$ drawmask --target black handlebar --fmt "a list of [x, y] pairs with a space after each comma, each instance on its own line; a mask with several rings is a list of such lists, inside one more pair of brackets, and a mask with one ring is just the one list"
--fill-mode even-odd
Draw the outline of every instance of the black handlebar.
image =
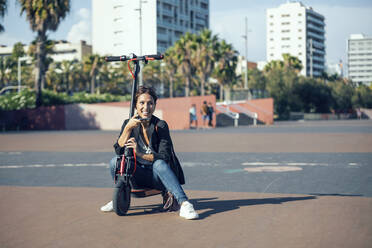
[[124, 61], [130, 60], [132, 59], [138, 61], [158, 60], [162, 60], [164, 57], [164, 55], [160, 54], [149, 55], [139, 56], [137, 58], [137, 56], [133, 54], [129, 56], [124, 55], [120, 56], [109, 56], [105, 57], [105, 61], [107, 62]]

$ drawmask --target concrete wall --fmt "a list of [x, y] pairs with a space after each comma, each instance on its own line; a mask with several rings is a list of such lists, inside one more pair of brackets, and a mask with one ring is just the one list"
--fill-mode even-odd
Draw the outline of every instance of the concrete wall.
[[[0, 112], [0, 130], [66, 130], [89, 129], [112, 130], [120, 130], [123, 120], [129, 117], [130, 102], [113, 102], [111, 103], [85, 104], [75, 104], [46, 107], [42, 107], [35, 109], [12, 111], [4, 111]], [[156, 110], [154, 115], [162, 119], [166, 120], [169, 126], [172, 130], [189, 128], [189, 109], [193, 103], [196, 105], [198, 122], [201, 126], [202, 120], [200, 111], [203, 101], [211, 102], [215, 109], [216, 100], [214, 95], [200, 97], [200, 96], [184, 98], [185, 97], [162, 99], [158, 99]], [[215, 118], [212, 125], [216, 126]]]
[[[268, 125], [269, 125], [273, 124], [274, 120], [274, 102], [273, 98], [265, 98], [261, 99], [256, 99], [247, 101], [243, 101], [235, 103], [234, 104], [238, 105], [250, 111], [258, 114], [258, 120]], [[229, 105], [229, 109], [234, 112], [240, 113], [239, 109], [233, 107], [233, 105]]]

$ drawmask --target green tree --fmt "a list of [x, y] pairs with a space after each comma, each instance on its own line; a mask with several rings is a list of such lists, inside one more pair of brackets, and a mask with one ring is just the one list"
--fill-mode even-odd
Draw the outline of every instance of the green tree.
[[188, 32], [186, 34], [181, 37], [180, 38], [175, 44], [175, 48], [177, 56], [177, 60], [181, 71], [185, 78], [185, 95], [187, 98], [190, 94], [190, 88], [192, 79], [195, 69], [192, 62], [193, 56], [193, 54], [196, 48], [195, 35]]
[[353, 85], [349, 83], [342, 81], [336, 81], [329, 84], [332, 90], [333, 104], [333, 109], [337, 112], [344, 112], [344, 113], [348, 112], [352, 109], [353, 109], [352, 99], [355, 91]]
[[[7, 0], [0, 0], [0, 19], [1, 19], [5, 16], [7, 9]], [[4, 28], [2, 24], [0, 22], [0, 33], [4, 31]]]
[[93, 94], [95, 93], [96, 89], [96, 83], [97, 77], [103, 64], [103, 58], [96, 54], [86, 56], [83, 60], [84, 66], [84, 70], [89, 79], [90, 83], [90, 93]]
[[200, 91], [202, 96], [206, 95], [205, 94], [205, 87], [213, 71], [215, 62], [218, 43], [218, 39], [216, 35], [212, 35], [212, 31], [205, 29], [197, 36], [195, 36], [195, 49], [193, 55], [192, 63], [196, 69], [196, 73], [200, 81]]
[[252, 69], [249, 69], [248, 72], [248, 77], [249, 79], [248, 84], [249, 89], [254, 92], [257, 92], [256, 96], [261, 98], [265, 97], [266, 87], [266, 79], [262, 71], [261, 71], [256, 68]]
[[232, 45], [227, 43], [226, 43], [225, 39], [218, 43], [216, 52], [216, 56], [217, 62], [216, 62], [213, 75], [217, 79], [220, 90], [220, 100], [223, 101], [223, 96], [224, 88], [232, 85], [236, 78], [235, 72], [237, 64], [237, 51], [233, 49]]
[[169, 80], [169, 96], [171, 99], [174, 95], [173, 90], [174, 90], [174, 86], [175, 78], [177, 73], [178, 65], [177, 60], [177, 56], [176, 51], [174, 46], [173, 46], [169, 48], [168, 49], [165, 54], [164, 58], [165, 66], [165, 73], [167, 76]]
[[355, 92], [352, 98], [352, 103], [355, 108], [372, 108], [372, 89], [369, 87], [363, 84], [362, 84], [355, 89]]
[[78, 62], [75, 58], [74, 60], [65, 60], [56, 63], [55, 70], [62, 75], [62, 82], [64, 83], [65, 87], [65, 92], [69, 95], [71, 90], [70, 86], [70, 82], [73, 81], [73, 77], [72, 79], [74, 68]]
[[56, 31], [58, 27], [60, 22], [65, 18], [70, 9], [70, 0], [19, 0], [21, 7], [21, 14], [26, 13], [27, 19], [30, 23], [31, 29], [37, 33], [36, 44], [36, 62], [35, 67], [36, 71], [35, 78], [36, 102], [36, 107], [38, 107], [42, 104], [41, 91], [41, 87], [45, 81], [45, 74], [47, 70], [46, 63], [46, 52], [45, 45], [47, 41], [47, 31]]

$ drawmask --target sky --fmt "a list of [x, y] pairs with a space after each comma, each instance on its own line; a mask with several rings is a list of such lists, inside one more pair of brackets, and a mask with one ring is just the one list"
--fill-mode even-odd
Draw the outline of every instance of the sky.
[[[245, 55], [245, 45], [243, 37], [245, 30], [245, 17], [248, 17], [248, 59], [251, 61], [266, 61], [266, 9], [277, 7], [288, 0], [210, 0], [210, 29], [221, 38], [232, 44], [235, 49], [239, 51], [240, 54]], [[340, 60], [346, 62], [346, 42], [350, 34], [363, 33], [368, 36], [372, 37], [372, 0], [303, 0], [302, 3], [313, 8], [317, 12], [325, 16], [326, 30], [326, 59], [327, 63], [336, 63]], [[49, 39], [64, 40], [75, 42], [85, 40], [91, 45], [91, 0], [71, 0], [71, 10], [67, 17], [62, 21], [57, 31], [49, 34]], [[12, 45], [17, 42], [21, 42], [27, 44], [35, 39], [35, 34], [30, 29], [25, 14], [20, 15], [20, 7], [15, 0], [8, 0], [8, 11], [2, 22], [6, 32], [0, 33], [0, 45]]]

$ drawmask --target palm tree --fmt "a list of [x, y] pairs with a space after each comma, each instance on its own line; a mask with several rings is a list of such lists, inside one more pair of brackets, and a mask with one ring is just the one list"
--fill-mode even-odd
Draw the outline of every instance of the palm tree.
[[196, 47], [192, 61], [196, 70], [196, 74], [198, 75], [200, 82], [200, 91], [202, 96], [206, 95], [205, 94], [205, 86], [208, 82], [209, 78], [213, 71], [215, 59], [215, 52], [217, 49], [218, 39], [216, 35], [212, 36], [212, 32], [208, 29], [204, 29], [196, 38], [196, 43], [197, 41]]
[[103, 58], [96, 54], [92, 54], [94, 55], [90, 55], [84, 58], [84, 70], [87, 74], [88, 73], [90, 81], [90, 93], [93, 94], [95, 93], [96, 81], [98, 73], [99, 73], [103, 63]]
[[190, 94], [190, 87], [191, 79], [195, 69], [192, 63], [193, 56], [193, 52], [194, 52], [196, 48], [195, 35], [188, 32], [178, 40], [175, 44], [175, 51], [177, 56], [177, 60], [183, 75], [185, 76], [185, 95], [187, 98]]
[[293, 68], [298, 74], [302, 69], [303, 67], [301, 61], [296, 57], [289, 54], [282, 54], [283, 58], [284, 66], [288, 68]]
[[27, 19], [30, 23], [31, 29], [37, 33], [36, 52], [36, 63], [35, 67], [36, 71], [35, 79], [36, 101], [36, 107], [38, 107], [42, 104], [41, 91], [41, 85], [43, 85], [45, 81], [45, 73], [47, 69], [46, 65], [46, 54], [45, 44], [47, 40], [47, 31], [56, 31], [58, 27], [60, 22], [65, 18], [70, 9], [70, 0], [18, 0], [21, 5], [21, 14], [26, 13]]
[[70, 92], [70, 84], [72, 73], [74, 70], [74, 68], [78, 61], [75, 59], [73, 60], [64, 60], [60, 62], [56, 63], [56, 68], [57, 72], [59, 71], [62, 75], [63, 81], [65, 85], [65, 90], [68, 95]]
[[178, 65], [177, 60], [177, 56], [176, 51], [174, 46], [172, 47], [170, 47], [166, 52], [164, 57], [164, 61], [166, 64], [165, 72], [167, 75], [169, 79], [169, 97], [172, 98], [173, 96], [174, 83], [177, 72]]
[[214, 74], [217, 79], [218, 83], [220, 87], [220, 99], [222, 102], [223, 98], [223, 93], [224, 87], [225, 87], [230, 84], [235, 80], [236, 76], [235, 72], [237, 64], [237, 51], [233, 49], [232, 45], [225, 42], [225, 40], [223, 40], [219, 43], [216, 55], [217, 60], [214, 72]]
[[[0, 0], [0, 18], [3, 18], [5, 16], [7, 9], [7, 0]], [[4, 26], [3, 28], [2, 24], [0, 24], [0, 33], [4, 31]]]

